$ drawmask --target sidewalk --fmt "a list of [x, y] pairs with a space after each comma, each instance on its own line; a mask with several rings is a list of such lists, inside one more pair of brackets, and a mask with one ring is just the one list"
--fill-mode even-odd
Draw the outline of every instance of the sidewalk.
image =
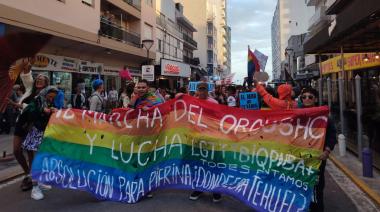
[[359, 187], [375, 202], [380, 205], [380, 171], [374, 168], [373, 169], [373, 178], [364, 177], [363, 175], [362, 164], [358, 157], [352, 154], [351, 152], [347, 151], [344, 157], [339, 156], [339, 148], [337, 145], [332, 154], [331, 161], [336, 165]]
[[6, 152], [7, 158], [12, 157], [13, 157], [13, 133], [8, 134], [10, 135], [2, 134], [0, 136], [0, 154], [1, 152], [0, 159], [0, 182], [2, 182], [19, 175], [23, 173], [22, 169], [14, 158], [10, 160], [6, 159], [3, 158], [4, 151]]

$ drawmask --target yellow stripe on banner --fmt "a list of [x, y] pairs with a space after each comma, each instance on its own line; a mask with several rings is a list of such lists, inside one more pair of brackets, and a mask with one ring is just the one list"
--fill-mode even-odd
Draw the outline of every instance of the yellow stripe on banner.
[[179, 144], [183, 144], [209, 150], [238, 152], [245, 151], [249, 156], [252, 152], [256, 152], [261, 148], [265, 148], [269, 150], [273, 149], [279, 153], [295, 155], [297, 157], [304, 157], [306, 154], [308, 158], [313, 157], [317, 157], [322, 151], [310, 148], [304, 148], [296, 146], [284, 144], [269, 140], [245, 140], [237, 143], [229, 140], [216, 138], [196, 132], [192, 132], [185, 128], [174, 128], [163, 131], [159, 135], [145, 136], [139, 136], [119, 135], [108, 132], [84, 129], [79, 128], [66, 125], [50, 125], [45, 132], [45, 137], [49, 137], [64, 142], [78, 144], [88, 146], [92, 145], [98, 147], [102, 147], [119, 151], [120, 149], [124, 152], [128, 153], [132, 152], [134, 153], [138, 152], [143, 153], [152, 151], [156, 148], [162, 147], [168, 145]]

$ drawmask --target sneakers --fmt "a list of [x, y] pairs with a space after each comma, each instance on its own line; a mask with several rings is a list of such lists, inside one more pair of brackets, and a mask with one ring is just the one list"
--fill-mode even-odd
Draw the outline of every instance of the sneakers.
[[217, 193], [213, 193], [213, 202], [215, 203], [220, 202], [222, 198], [221, 194]]
[[41, 190], [38, 185], [37, 186], [33, 186], [33, 188], [31, 194], [31, 198], [35, 200], [41, 200], [45, 197], [44, 196]]
[[52, 186], [50, 185], [45, 184], [41, 183], [38, 183], [39, 188], [42, 190], [51, 190], [52, 188]]
[[197, 191], [193, 191], [195, 192], [192, 192], [189, 198], [190, 200], [194, 200], [194, 201], [199, 199], [199, 198], [203, 192]]
[[22, 191], [27, 191], [32, 189], [33, 187], [32, 180], [30, 176], [26, 176], [22, 181], [21, 185], [20, 187]]

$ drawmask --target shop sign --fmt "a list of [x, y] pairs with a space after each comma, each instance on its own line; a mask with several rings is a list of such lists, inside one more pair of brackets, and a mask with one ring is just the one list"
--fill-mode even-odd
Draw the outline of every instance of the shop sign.
[[68, 72], [77, 72], [78, 70], [78, 66], [79, 60], [77, 59], [67, 57], [63, 57], [62, 60], [61, 71]]
[[60, 56], [51, 55], [47, 54], [40, 54], [36, 55], [34, 64], [33, 65], [33, 70], [44, 71], [59, 71], [59, 70], [62, 65], [62, 59], [64, 59]]
[[102, 71], [102, 75], [118, 76], [119, 76], [119, 73], [121, 69], [122, 68], [118, 67], [104, 66], [103, 70]]
[[141, 70], [132, 68], [129, 68], [130, 74], [133, 76], [141, 76]]
[[99, 63], [93, 63], [86, 61], [81, 61], [80, 64], [80, 68], [79, 72], [85, 74], [101, 74], [103, 69], [103, 64]]
[[[375, 57], [376, 53], [352, 53], [348, 54], [344, 54], [344, 69], [345, 71], [349, 71], [368, 68], [373, 67], [380, 66], [380, 59], [376, 59]], [[326, 74], [335, 73], [341, 71], [342, 63], [341, 56], [337, 56], [335, 57], [330, 59], [324, 62], [323, 61], [321, 65], [322, 75]], [[363, 61], [366, 56], [368, 57], [368, 61]]]
[[142, 67], [142, 79], [146, 79], [146, 80], [151, 82], [154, 81], [154, 66], [152, 65], [145, 65], [143, 66]]
[[188, 77], [190, 77], [191, 73], [190, 65], [184, 63], [168, 60], [162, 59], [161, 62], [161, 75], [166, 76]]

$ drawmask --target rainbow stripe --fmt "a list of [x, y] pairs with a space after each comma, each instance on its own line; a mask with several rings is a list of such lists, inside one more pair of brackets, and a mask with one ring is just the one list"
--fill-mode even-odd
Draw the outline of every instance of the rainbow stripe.
[[[323, 147], [328, 110], [324, 107], [320, 108], [288, 111], [247, 111], [204, 102], [189, 96], [183, 96], [145, 112], [138, 110], [130, 111], [110, 116], [76, 110], [63, 110], [53, 115], [45, 132], [44, 139], [32, 167], [32, 175], [35, 180], [61, 187], [88, 191], [99, 198], [131, 203], [135, 203], [150, 191], [165, 188], [175, 188], [219, 192], [234, 196], [259, 211], [276, 210], [307, 210], [318, 173], [320, 161], [317, 159]], [[243, 128], [245, 119], [252, 123], [262, 120], [264, 126], [253, 127], [249, 124]], [[286, 117], [292, 117], [287, 122], [282, 120]]]

